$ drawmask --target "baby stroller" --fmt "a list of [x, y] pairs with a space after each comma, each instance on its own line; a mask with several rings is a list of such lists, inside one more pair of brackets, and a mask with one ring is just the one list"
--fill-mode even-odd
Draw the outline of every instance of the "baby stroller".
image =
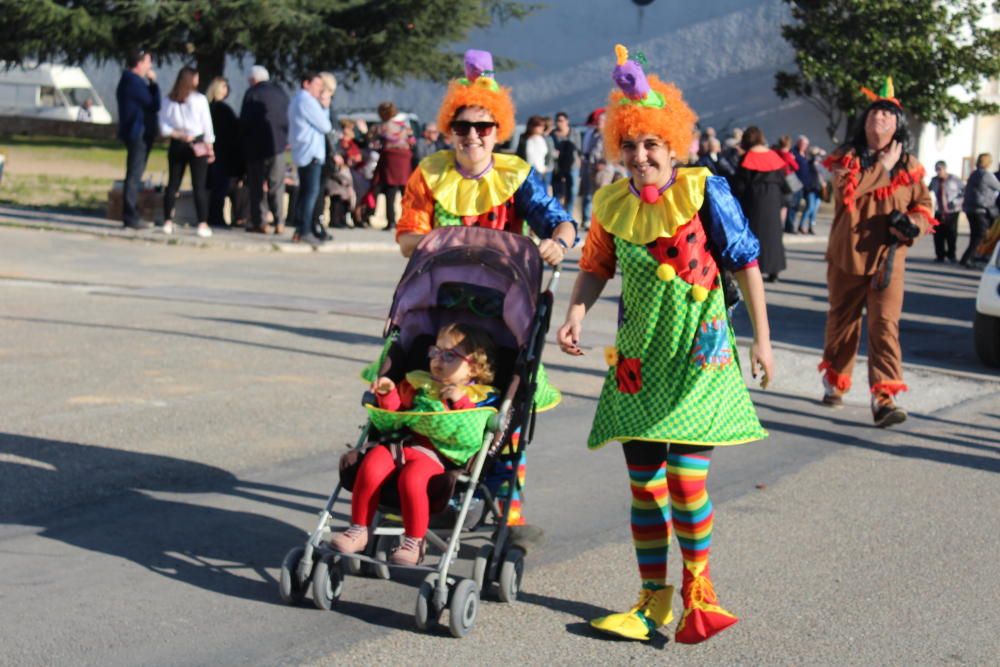
[[[340, 459], [340, 482], [328, 500], [317, 525], [304, 545], [288, 551], [281, 568], [280, 595], [290, 605], [301, 601], [310, 587], [315, 605], [329, 611], [343, 592], [345, 575], [365, 574], [388, 580], [391, 568], [426, 572], [416, 600], [415, 621], [419, 629], [428, 630], [448, 607], [450, 633], [463, 638], [473, 626], [481, 596], [496, 584], [499, 600], [510, 603], [516, 599], [524, 569], [525, 551], [511, 543], [508, 522], [511, 504], [495, 497], [484, 476], [501, 456], [516, 461], [532, 438], [536, 411], [555, 404], [559, 396], [540, 373], [540, 359], [551, 317], [552, 295], [560, 271], [554, 270], [546, 290], [542, 291], [543, 265], [534, 242], [524, 236], [471, 227], [444, 227], [430, 232], [416, 248], [398, 284], [384, 331], [386, 343], [376, 372], [398, 381], [410, 370], [428, 368], [427, 351], [442, 323], [463, 321], [489, 330], [497, 349], [497, 373], [493, 383], [502, 393], [501, 405], [475, 434], [483, 445], [462, 469], [448, 470], [431, 479], [428, 487], [432, 520], [427, 536], [427, 563], [411, 567], [388, 564], [388, 555], [403, 535], [394, 475], [383, 485], [367, 548], [359, 554], [342, 554], [332, 549], [326, 540], [332, 529], [334, 507], [343, 489], [350, 490], [368, 443], [391, 443], [406, 434], [394, 433], [368, 393], [363, 400], [370, 414], [356, 445]], [[456, 575], [453, 570], [462, 545], [478, 545], [470, 579]], [[518, 488], [517, 465], [512, 465], [506, 482], [510, 490]], [[520, 438], [510, 437], [520, 428]]]

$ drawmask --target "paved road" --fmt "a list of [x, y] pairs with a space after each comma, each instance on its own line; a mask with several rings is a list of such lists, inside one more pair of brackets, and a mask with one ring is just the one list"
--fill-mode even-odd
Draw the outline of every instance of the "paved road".
[[[336, 613], [280, 605], [274, 580], [283, 552], [301, 540], [336, 479], [336, 457], [360, 424], [358, 369], [378, 351], [381, 322], [403, 261], [390, 253], [293, 255], [172, 246], [24, 229], [0, 229], [0, 559], [10, 576], [0, 586], [0, 665], [436, 664], [470, 661], [487, 664], [625, 664], [660, 658], [676, 664], [991, 664], [1000, 653], [1000, 568], [996, 560], [1000, 461], [1000, 377], [977, 364], [972, 353], [970, 315], [976, 276], [928, 262], [929, 242], [914, 257], [902, 329], [913, 419], [891, 433], [870, 429], [865, 396], [856, 391], [841, 412], [817, 407], [817, 350], [824, 306], [822, 240], [798, 239], [790, 246], [791, 268], [769, 292], [780, 374], [772, 390], [752, 392], [771, 439], [718, 453], [709, 485], [718, 510], [714, 565], [719, 592], [744, 621], [708, 644], [688, 648], [662, 638], [647, 645], [606, 641], [589, 634], [584, 619], [631, 602], [637, 586], [627, 527], [628, 490], [620, 453], [611, 447], [589, 454], [582, 447], [604, 371], [600, 350], [613, 337], [614, 285], [587, 323], [588, 356], [573, 360], [548, 349], [548, 367], [567, 400], [543, 420], [530, 456], [528, 514], [550, 537], [546, 546], [531, 555], [522, 600], [514, 606], [484, 602], [473, 635], [462, 641], [411, 629], [416, 579], [384, 582], [350, 578]], [[574, 274], [570, 268], [559, 294], [565, 300]]]

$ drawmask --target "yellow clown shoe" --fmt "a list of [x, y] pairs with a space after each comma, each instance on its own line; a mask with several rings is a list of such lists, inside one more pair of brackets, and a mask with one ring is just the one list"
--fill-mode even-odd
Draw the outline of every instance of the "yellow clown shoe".
[[685, 568], [683, 575], [682, 596], [685, 610], [675, 632], [675, 639], [678, 643], [695, 644], [706, 640], [721, 631], [738, 622], [738, 618], [720, 606], [706, 566], [696, 568], [697, 574]]
[[639, 602], [626, 612], [612, 614], [591, 620], [590, 625], [599, 631], [627, 639], [642, 640], [649, 640], [658, 628], [668, 623], [673, 619], [672, 608], [674, 589], [671, 585], [654, 591], [645, 587], [640, 591]]

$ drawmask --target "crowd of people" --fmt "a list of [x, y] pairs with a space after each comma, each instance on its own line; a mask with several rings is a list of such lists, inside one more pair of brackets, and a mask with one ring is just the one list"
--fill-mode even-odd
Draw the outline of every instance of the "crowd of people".
[[[153, 140], [168, 139], [168, 179], [163, 194], [163, 233], [173, 234], [176, 201], [185, 170], [190, 172], [198, 236], [210, 236], [213, 227], [242, 226], [247, 232], [280, 235], [293, 226], [292, 241], [318, 245], [332, 237], [329, 229], [370, 226], [378, 195], [384, 196], [387, 232], [396, 228], [398, 201], [412, 172], [423, 159], [451, 145], [434, 121], [419, 129], [389, 101], [378, 106], [378, 121], [370, 124], [360, 117], [338, 118], [331, 104], [338, 82], [328, 72], [305, 72], [292, 99], [261, 65], [252, 67], [239, 114], [228, 104], [229, 82], [216, 76], [202, 96], [197, 70], [184, 66], [166, 95], [161, 98], [149, 52], [131, 53], [118, 88], [120, 135], [128, 150], [122, 221], [129, 228], [146, 228], [150, 224], [139, 219], [136, 204], [141, 175]], [[832, 201], [833, 182], [824, 162], [827, 153], [804, 136], [782, 136], [770, 146], [759, 127], [731, 128], [723, 139], [713, 127], [702, 128], [686, 153], [687, 163], [724, 178], [743, 207], [762, 246], [761, 269], [767, 281], [775, 282], [786, 267], [783, 234], [815, 234], [819, 203]], [[623, 164], [607, 159], [603, 136], [606, 108], [596, 108], [581, 127], [572, 125], [568, 113], [529, 116], [517, 140], [499, 143], [496, 150], [515, 154], [529, 164], [566, 210], [579, 213], [581, 229], [589, 229], [594, 192], [628, 174]], [[934, 238], [936, 262], [952, 261], [972, 268], [984, 259], [975, 251], [997, 213], [1000, 182], [991, 170], [991, 156], [980, 155], [968, 186], [939, 162], [930, 186], [941, 226]], [[959, 259], [955, 248], [959, 214], [965, 213], [971, 232], [968, 246]]]
[[166, 96], [161, 96], [150, 52], [138, 51], [129, 54], [117, 91], [120, 139], [125, 143], [128, 157], [124, 182], [123, 221], [127, 228], [146, 229], [151, 223], [140, 219], [137, 204], [142, 175], [153, 143], [160, 138], [168, 140], [168, 180], [163, 193], [163, 234], [173, 234], [176, 203], [185, 172], [189, 172], [199, 236], [211, 236], [213, 227], [236, 226], [252, 233], [281, 235], [292, 226], [292, 242], [320, 244], [330, 237], [329, 228], [370, 226], [377, 194], [386, 196], [387, 231], [394, 229], [397, 216], [396, 201], [417, 162], [447, 145], [434, 123], [427, 123], [418, 137], [407, 117], [388, 101], [378, 107], [379, 122], [368, 124], [364, 118], [339, 118], [331, 106], [338, 82], [329, 72], [304, 72], [299, 78], [299, 88], [291, 98], [262, 65], [252, 66], [248, 77], [250, 85], [237, 112], [227, 101], [231, 89], [225, 77], [215, 77], [202, 95], [197, 70], [183, 66]]

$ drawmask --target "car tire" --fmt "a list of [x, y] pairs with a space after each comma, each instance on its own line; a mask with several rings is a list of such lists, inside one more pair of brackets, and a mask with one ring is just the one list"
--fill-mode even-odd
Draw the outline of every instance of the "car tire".
[[995, 317], [977, 312], [974, 322], [974, 335], [976, 352], [979, 358], [984, 364], [994, 367], [1000, 367], [1000, 317]]

